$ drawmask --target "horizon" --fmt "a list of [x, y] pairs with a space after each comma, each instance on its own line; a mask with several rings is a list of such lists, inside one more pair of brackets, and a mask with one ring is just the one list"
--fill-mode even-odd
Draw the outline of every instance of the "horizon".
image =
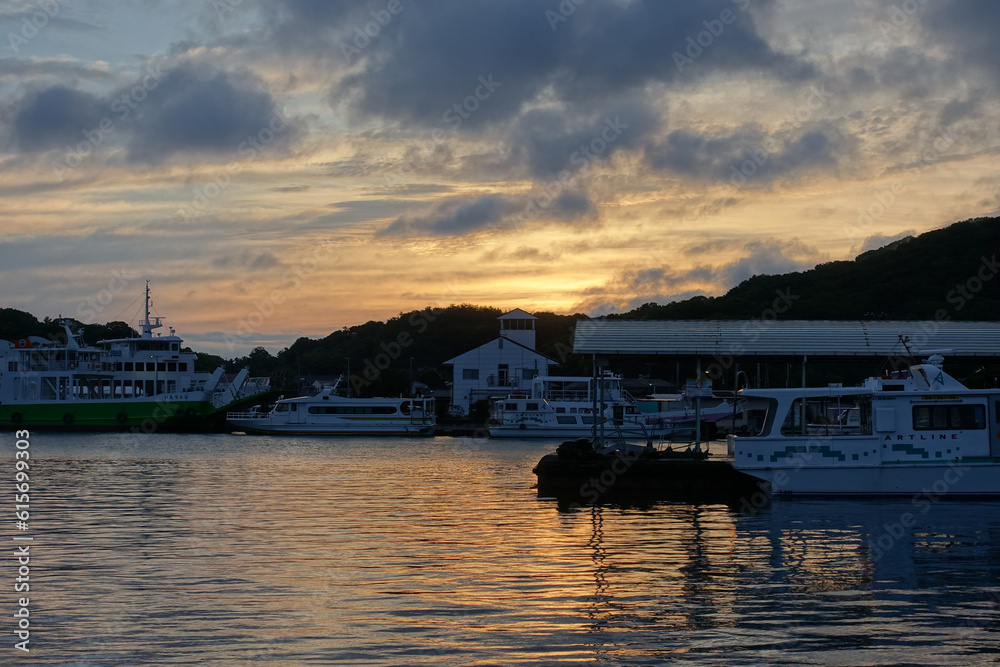
[[148, 278], [157, 312], [192, 348], [231, 358], [261, 346], [273, 354], [303, 336], [310, 338], [403, 312], [463, 303], [597, 316], [700, 296], [720, 296], [753, 275], [803, 271], [968, 219], [1000, 212], [1000, 79], [999, 6], [976, 0], [834, 0], [805, 4], [763, 0], [700, 0], [692, 3], [487, 0], [423, 5], [406, 0], [312, 4], [297, 0], [146, 3], [130, 6], [96, 0], [85, 7], [47, 0], [0, 1], [4, 111], [0, 116], [0, 192], [5, 200], [4, 305], [44, 317], [58, 313], [88, 323], [129, 320]]

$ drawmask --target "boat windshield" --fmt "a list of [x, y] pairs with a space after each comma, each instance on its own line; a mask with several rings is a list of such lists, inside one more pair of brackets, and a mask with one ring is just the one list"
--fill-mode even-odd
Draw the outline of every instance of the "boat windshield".
[[833, 396], [802, 398], [795, 399], [782, 424], [781, 435], [865, 436], [872, 435], [871, 402], [871, 395], [846, 395], [844, 396]]

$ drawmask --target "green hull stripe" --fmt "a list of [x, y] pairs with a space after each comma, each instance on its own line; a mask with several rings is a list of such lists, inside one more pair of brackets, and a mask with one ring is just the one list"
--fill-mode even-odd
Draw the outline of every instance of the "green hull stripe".
[[156, 425], [164, 422], [198, 418], [210, 415], [216, 411], [209, 401], [157, 402], [153, 401], [117, 402], [86, 402], [17, 405], [16, 404], [0, 405], [0, 428], [88, 428], [142, 426]]

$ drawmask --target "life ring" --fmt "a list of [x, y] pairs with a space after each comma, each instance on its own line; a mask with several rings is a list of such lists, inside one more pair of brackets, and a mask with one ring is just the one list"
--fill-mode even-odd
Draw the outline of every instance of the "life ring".
[[68, 366], [70, 370], [74, 370], [78, 367], [78, 363], [76, 362], [69, 362]]
[[522, 423], [519, 426], [519, 428], [523, 430], [526, 429], [526, 424]]
[[73, 423], [74, 419], [74, 417], [72, 413], [65, 413], [62, 418], [63, 423], [68, 425]]
[[10, 417], [11, 422], [15, 424], [21, 423], [22, 417], [21, 413], [17, 412], [13, 412]]
[[128, 415], [124, 412], [119, 412], [116, 416], [116, 421], [121, 424], [122, 424], [126, 423], [128, 419]]

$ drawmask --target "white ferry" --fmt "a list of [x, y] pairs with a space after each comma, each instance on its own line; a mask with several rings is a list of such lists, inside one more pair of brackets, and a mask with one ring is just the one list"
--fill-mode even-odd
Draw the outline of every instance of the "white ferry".
[[754, 436], [729, 437], [729, 455], [737, 469], [769, 483], [773, 494], [814, 495], [913, 495], [915, 504], [932, 501], [943, 496], [1000, 495], [1000, 389], [970, 389], [943, 371], [943, 357], [936, 353], [908, 370], [870, 378], [861, 386], [794, 389], [743, 389], [740, 397], [767, 405], [762, 431]]
[[357, 398], [340, 396], [336, 393], [343, 377], [332, 386], [326, 385], [315, 395], [278, 400], [270, 411], [255, 409], [244, 412], [231, 412], [226, 416], [229, 423], [247, 433], [259, 434], [310, 435], [376, 435], [433, 436], [436, 424], [434, 398]]
[[67, 320], [62, 321], [66, 341], [55, 341], [34, 337], [16, 342], [0, 341], [0, 428], [20, 428], [74, 431], [140, 430], [202, 430], [208, 427], [215, 414], [238, 401], [268, 390], [268, 379], [249, 379], [245, 369], [228, 381], [221, 366], [212, 373], [195, 371], [196, 354], [182, 351], [182, 340], [171, 327], [169, 336], [154, 335], [154, 330], [162, 326], [159, 317], [149, 318], [150, 294], [147, 282], [145, 314], [139, 337], [99, 341], [95, 347], [84, 343], [82, 329], [74, 335]]

